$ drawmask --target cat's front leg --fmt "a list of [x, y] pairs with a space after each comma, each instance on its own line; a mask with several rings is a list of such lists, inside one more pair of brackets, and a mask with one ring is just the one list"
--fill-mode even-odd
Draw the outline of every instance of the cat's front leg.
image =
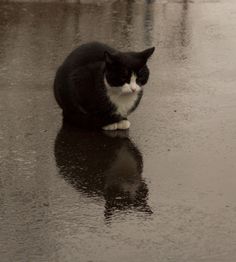
[[103, 127], [103, 130], [108, 130], [110, 131], [119, 129], [126, 130], [124, 129], [129, 129], [130, 125], [130, 122], [127, 120], [121, 120], [121, 121], [107, 125]]

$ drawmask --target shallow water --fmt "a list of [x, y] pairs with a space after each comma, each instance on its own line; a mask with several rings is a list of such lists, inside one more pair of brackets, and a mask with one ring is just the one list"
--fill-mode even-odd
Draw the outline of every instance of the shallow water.
[[[236, 133], [236, 48], [236, 1], [211, 0], [111, 1], [83, 1], [76, 3], [41, 1], [0, 1], [0, 203], [0, 245], [1, 261], [62, 261], [92, 261], [97, 262], [116, 261], [233, 262], [236, 258], [236, 179], [235, 175]], [[102, 41], [122, 50], [139, 50], [156, 45], [155, 54], [149, 63], [151, 77], [141, 104], [137, 111], [130, 116], [131, 128], [129, 132], [89, 133], [61, 127], [61, 112], [53, 98], [52, 85], [56, 68], [73, 48], [80, 44], [92, 40]]]

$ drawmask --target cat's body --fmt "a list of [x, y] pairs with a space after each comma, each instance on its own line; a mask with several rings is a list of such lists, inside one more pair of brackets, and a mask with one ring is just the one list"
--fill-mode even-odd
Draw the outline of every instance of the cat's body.
[[127, 118], [128, 114], [135, 110], [139, 103], [143, 93], [141, 86], [147, 83], [149, 71], [146, 65], [147, 60], [153, 52], [154, 48], [148, 49], [139, 53], [132, 52], [122, 53], [106, 45], [95, 42], [82, 45], [73, 51], [59, 68], [57, 72], [54, 84], [54, 91], [56, 99], [63, 111], [64, 121], [80, 127], [95, 128], [102, 128], [107, 130], [124, 129], [128, 129], [130, 124]]

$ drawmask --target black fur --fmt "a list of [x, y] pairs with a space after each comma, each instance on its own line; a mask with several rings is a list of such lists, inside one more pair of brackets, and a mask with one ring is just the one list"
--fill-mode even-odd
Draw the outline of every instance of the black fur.
[[[82, 45], [73, 51], [59, 68], [56, 74], [54, 85], [54, 91], [55, 97], [60, 107], [62, 108], [64, 121], [76, 126], [85, 127], [100, 128], [106, 125], [126, 119], [126, 117], [116, 113], [116, 106], [112, 103], [107, 95], [107, 89], [104, 82], [104, 77], [106, 77], [108, 84], [114, 88], [118, 88], [125, 83], [129, 83], [132, 71], [138, 76], [136, 82], [141, 86], [147, 83], [149, 75], [149, 71], [146, 65], [147, 60], [154, 51], [154, 47], [141, 52], [120, 52], [104, 44], [95, 42]], [[142, 96], [142, 90], [133, 106], [130, 108], [129, 113], [135, 110], [139, 103]]]

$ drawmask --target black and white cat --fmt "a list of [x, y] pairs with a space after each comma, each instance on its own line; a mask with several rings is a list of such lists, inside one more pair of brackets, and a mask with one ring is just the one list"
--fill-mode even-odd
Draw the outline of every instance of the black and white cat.
[[153, 53], [155, 48], [153, 47], [140, 52], [120, 52], [104, 44], [95, 42], [82, 45], [73, 51], [59, 68], [56, 75], [54, 83], [54, 91], [55, 97], [60, 107], [62, 108], [64, 121], [76, 126], [88, 128], [101, 128], [105, 130], [128, 129], [131, 123], [127, 120], [127, 116], [136, 109], [141, 99], [143, 92], [143, 86], [147, 83], [149, 76], [149, 70], [146, 64], [148, 59]]

